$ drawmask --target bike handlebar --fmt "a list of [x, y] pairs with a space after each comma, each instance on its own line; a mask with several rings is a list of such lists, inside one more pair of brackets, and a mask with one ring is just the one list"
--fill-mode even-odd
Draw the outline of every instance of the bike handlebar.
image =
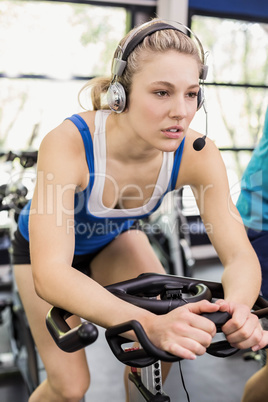
[[[108, 328], [105, 333], [107, 341], [112, 351], [119, 361], [127, 365], [137, 367], [144, 367], [152, 364], [159, 360], [169, 362], [175, 362], [183, 359], [158, 348], [150, 341], [141, 325], [138, 321], [132, 320], [132, 321]], [[217, 357], [227, 357], [237, 352], [236, 348], [231, 347], [227, 341], [219, 341], [221, 342], [212, 343], [207, 349], [207, 353]], [[217, 328], [217, 332], [221, 332], [221, 327], [232, 317], [226, 312], [217, 312], [215, 313], [209, 313], [202, 315], [214, 322]], [[130, 330], [134, 331], [139, 342], [142, 347], [139, 349], [123, 350], [122, 345], [130, 341], [126, 338], [119, 335]]]
[[[172, 310], [189, 302], [196, 302], [205, 299], [210, 301], [212, 297], [212, 293], [208, 286], [201, 280], [195, 280], [192, 278], [180, 277], [176, 276], [146, 273], [147, 274], [141, 274], [137, 279], [132, 279], [107, 286], [106, 289], [118, 297], [130, 303], [150, 311], [159, 315], [165, 314]], [[160, 295], [160, 299], [155, 298]]]
[[69, 352], [74, 352], [83, 348], [93, 343], [97, 339], [98, 335], [98, 331], [95, 325], [86, 321], [81, 323], [80, 325], [72, 329], [69, 326], [66, 321], [72, 314], [67, 312], [64, 310], [59, 308], [53, 307], [49, 312], [46, 318], [47, 327], [52, 337], [56, 343], [58, 347], [64, 351]]
[[[210, 301], [214, 298], [223, 298], [223, 287], [220, 283], [191, 278], [157, 274], [143, 274], [136, 278], [107, 286], [106, 289], [121, 299], [160, 315], [165, 314], [172, 310], [189, 302], [194, 302], [205, 299]], [[140, 323], [134, 320], [106, 329], [106, 338], [112, 351], [119, 360], [125, 364], [137, 367], [143, 367], [152, 364], [159, 359], [165, 361], [177, 361], [182, 359], [155, 347], [150, 341]], [[85, 322], [72, 330], [65, 321], [71, 314], [61, 309], [53, 307], [50, 311], [46, 320], [48, 328], [57, 345], [63, 350], [70, 352], [78, 350], [94, 342], [98, 336], [97, 329], [93, 324]], [[206, 352], [217, 357], [226, 357], [236, 353], [238, 349], [231, 347], [227, 340], [211, 343]], [[134, 331], [143, 349], [123, 351], [122, 345], [131, 341], [119, 335], [130, 330]], [[217, 332], [221, 332], [221, 328], [231, 316], [225, 312], [201, 314], [215, 323]], [[268, 315], [268, 302], [260, 296], [256, 302], [253, 313], [260, 318]]]

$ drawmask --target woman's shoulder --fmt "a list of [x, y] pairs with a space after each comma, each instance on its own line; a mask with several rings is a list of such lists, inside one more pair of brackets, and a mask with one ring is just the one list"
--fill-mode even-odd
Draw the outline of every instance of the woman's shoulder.
[[[69, 165], [73, 162], [77, 163], [84, 159], [85, 150], [83, 140], [81, 135], [77, 127], [71, 120], [67, 118], [45, 135], [40, 145], [38, 155], [38, 159], [44, 161], [46, 164], [48, 160], [51, 163], [56, 160]], [[93, 113], [91, 112], [87, 112], [79, 114], [87, 123], [94, 120]]]
[[195, 183], [203, 178], [204, 174], [206, 176], [210, 175], [212, 171], [215, 171], [222, 166], [222, 159], [219, 151], [217, 147], [213, 141], [209, 138], [205, 138], [205, 143], [204, 147], [200, 150], [195, 150], [193, 145], [195, 140], [203, 137], [205, 135], [193, 130], [189, 129], [186, 136], [185, 141], [184, 149], [181, 166], [179, 174], [179, 185], [185, 185]]
[[[207, 157], [210, 152], [214, 155], [214, 153], [219, 154], [219, 151], [213, 140], [203, 134], [192, 129], [188, 129], [185, 139], [185, 154], [192, 158], [193, 156], [198, 162], [199, 158], [203, 158], [203, 156]], [[194, 142], [200, 138], [204, 138], [205, 144], [203, 148], [199, 150], [195, 150], [194, 146]]]
[[43, 139], [40, 146], [38, 154], [38, 170], [45, 172], [52, 172], [55, 177], [58, 177], [59, 182], [70, 182], [85, 188], [84, 180], [88, 173], [88, 169], [85, 154], [85, 149], [83, 140], [76, 126], [70, 120], [66, 119], [56, 127], [49, 132]]
[[[70, 118], [66, 118], [66, 119], [53, 129], [45, 135], [41, 143], [40, 149], [42, 150], [51, 147], [61, 149], [63, 150], [66, 147], [70, 148], [70, 150], [74, 152], [83, 150], [83, 143], [81, 135], [78, 128]], [[81, 117], [88, 127], [91, 135], [93, 135], [95, 127], [94, 121], [96, 112], [89, 111], [76, 114]]]
[[97, 111], [84, 111], [86, 112], [81, 112], [78, 114], [84, 121], [88, 127], [91, 134], [92, 135], [94, 134], [95, 128], [95, 123], [96, 115]]

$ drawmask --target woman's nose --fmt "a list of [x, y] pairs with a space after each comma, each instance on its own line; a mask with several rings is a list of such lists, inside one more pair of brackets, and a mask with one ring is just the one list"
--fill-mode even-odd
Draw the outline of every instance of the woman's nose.
[[175, 98], [173, 102], [170, 109], [170, 117], [173, 119], [180, 120], [185, 117], [187, 113], [186, 108], [185, 100], [181, 98], [177, 97]]

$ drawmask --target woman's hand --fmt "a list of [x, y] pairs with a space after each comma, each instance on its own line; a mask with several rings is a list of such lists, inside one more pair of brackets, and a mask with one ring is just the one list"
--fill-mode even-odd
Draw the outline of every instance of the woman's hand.
[[167, 314], [163, 315], [155, 316], [148, 321], [142, 324], [150, 340], [159, 348], [177, 356], [187, 359], [195, 359], [197, 355], [203, 355], [206, 351], [216, 333], [216, 328], [214, 323], [208, 319], [201, 316], [201, 313], [215, 312], [219, 310], [219, 305], [211, 303], [203, 299], [202, 301], [194, 303], [190, 303], [175, 309]]
[[263, 348], [267, 348], [268, 346], [268, 331], [265, 331], [263, 330], [262, 338], [260, 342], [252, 347], [253, 352], [254, 351], [257, 351]]
[[265, 340], [263, 337], [263, 330], [261, 326], [260, 322], [257, 316], [251, 313], [250, 308], [243, 304], [228, 302], [224, 300], [217, 300], [215, 304], [220, 305], [220, 311], [226, 311], [232, 315], [232, 318], [221, 328], [231, 346], [241, 349], [253, 348], [253, 350], [257, 350], [265, 346]]

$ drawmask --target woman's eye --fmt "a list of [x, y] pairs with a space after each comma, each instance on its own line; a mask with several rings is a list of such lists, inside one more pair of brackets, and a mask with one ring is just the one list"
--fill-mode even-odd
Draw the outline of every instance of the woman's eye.
[[164, 97], [168, 95], [167, 91], [161, 90], [162, 91], [157, 91], [155, 92], [157, 96], [158, 95], [160, 97]]
[[187, 96], [190, 98], [194, 98], [198, 96], [198, 93], [196, 92], [190, 92], [190, 94], [189, 92]]

